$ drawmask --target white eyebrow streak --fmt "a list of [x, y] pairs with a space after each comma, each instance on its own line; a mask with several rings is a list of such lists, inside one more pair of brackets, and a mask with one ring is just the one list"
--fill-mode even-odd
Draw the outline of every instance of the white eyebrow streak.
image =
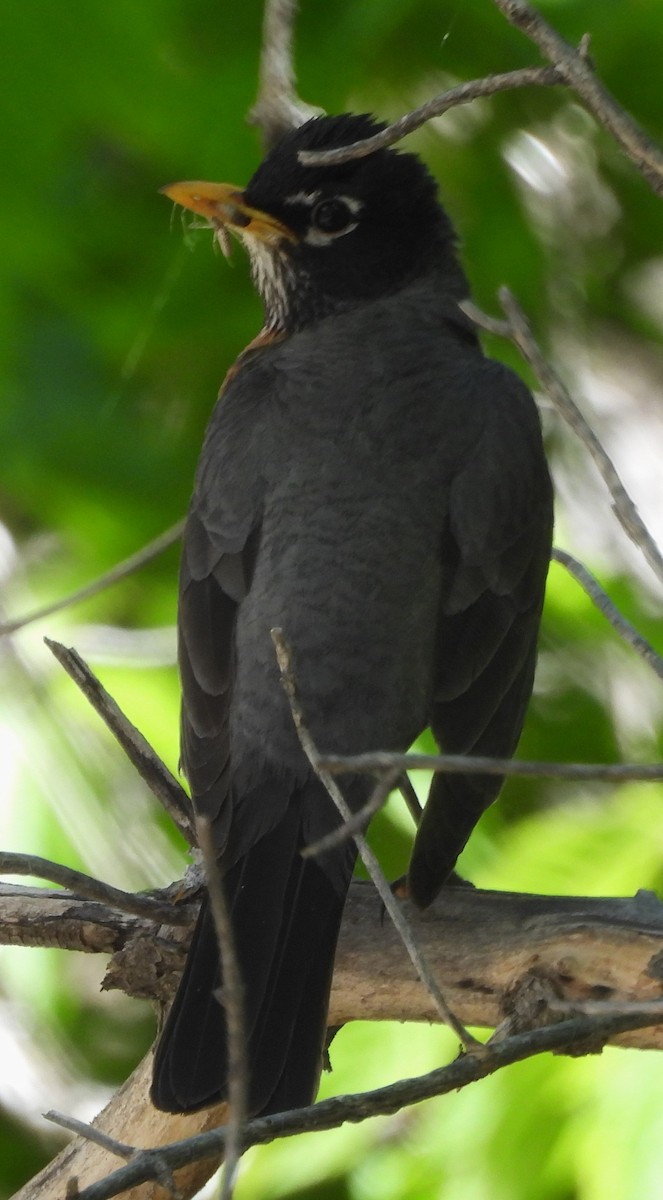
[[362, 201], [354, 197], [343, 194], [339, 194], [335, 199], [338, 199], [345, 203], [350, 212], [353, 216], [357, 216], [362, 210], [364, 206]]
[[321, 194], [320, 189], [310, 193], [301, 191], [288, 196], [284, 198], [284, 203], [294, 205], [303, 205], [311, 208], [317, 201]]
[[[291, 205], [301, 205], [312, 208], [323, 195], [321, 188], [309, 193], [302, 191], [292, 194], [284, 198], [284, 203]], [[355, 197], [342, 194], [331, 194], [326, 195], [326, 199], [333, 200], [340, 200], [346, 205], [350, 213], [355, 216], [364, 208], [363, 203]]]

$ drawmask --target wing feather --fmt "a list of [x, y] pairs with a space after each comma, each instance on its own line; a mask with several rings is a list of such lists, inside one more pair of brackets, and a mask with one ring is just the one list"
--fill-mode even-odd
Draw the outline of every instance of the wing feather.
[[[508, 757], [516, 750], [533, 684], [537, 640], [552, 538], [552, 487], [542, 448], [538, 416], [529, 392], [508, 369], [487, 360], [478, 384], [488, 389], [490, 400], [482, 436], [453, 481], [450, 493], [448, 522], [441, 548], [443, 583], [437, 634], [437, 656], [430, 726], [443, 751]], [[481, 813], [495, 799], [502, 782], [497, 776], [440, 776], [435, 777], [415, 842], [409, 875], [411, 895], [421, 905], [429, 904], [448, 875]]]

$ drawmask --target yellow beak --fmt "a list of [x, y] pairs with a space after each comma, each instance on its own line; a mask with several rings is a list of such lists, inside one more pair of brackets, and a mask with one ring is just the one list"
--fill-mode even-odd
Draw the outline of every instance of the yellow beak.
[[283, 239], [295, 241], [296, 237], [294, 233], [270, 214], [246, 205], [242, 190], [230, 184], [221, 184], [199, 181], [184, 181], [162, 187], [160, 191], [177, 204], [207, 218], [213, 226], [222, 228], [241, 235], [249, 235], [267, 243]]

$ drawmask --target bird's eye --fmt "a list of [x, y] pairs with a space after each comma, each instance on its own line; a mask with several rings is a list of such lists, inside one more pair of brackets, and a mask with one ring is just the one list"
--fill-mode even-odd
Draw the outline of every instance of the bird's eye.
[[353, 223], [354, 215], [349, 206], [345, 201], [339, 198], [325, 199], [316, 204], [312, 211], [311, 220], [313, 227], [323, 233], [333, 234], [338, 233], [345, 229], [349, 224]]

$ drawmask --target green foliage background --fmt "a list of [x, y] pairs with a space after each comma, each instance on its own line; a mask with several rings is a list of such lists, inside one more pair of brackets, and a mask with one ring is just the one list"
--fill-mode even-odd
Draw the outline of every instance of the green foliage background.
[[[185, 0], [31, 1], [0, 8], [0, 112], [4, 173], [0, 230], [0, 448], [0, 569], [4, 610], [14, 615], [83, 584], [178, 519], [185, 509], [204, 426], [225, 370], [260, 325], [260, 311], [239, 252], [231, 269], [210, 251], [210, 234], [185, 231], [157, 188], [180, 177], [246, 181], [260, 158], [257, 134], [243, 123], [254, 96], [262, 4]], [[477, 301], [492, 312], [501, 283], [513, 287], [558, 367], [589, 396], [614, 398], [596, 414], [643, 508], [655, 514], [660, 499], [647, 454], [656, 456], [663, 377], [661, 281], [662, 205], [615, 147], [563, 90], [515, 92], [452, 114], [410, 139], [434, 169], [459, 232]], [[468, 1090], [387, 1119], [266, 1148], [247, 1157], [237, 1197], [319, 1197], [358, 1200], [645, 1200], [661, 1196], [663, 1084], [657, 1055], [610, 1051], [593, 1060], [532, 1060]], [[3, 847], [47, 855], [129, 888], [166, 883], [183, 871], [183, 848], [41, 642], [44, 633], [76, 645], [171, 767], [176, 769], [178, 688], [173, 664], [176, 550], [98, 598], [1, 643], [0, 834]], [[59, 1140], [38, 1114], [53, 1106], [90, 1117], [148, 1047], [154, 1022], [147, 1007], [98, 990], [103, 965], [68, 953], [4, 950], [0, 978], [0, 1197], [9, 1194], [49, 1158]], [[368, 110], [392, 118], [451, 82], [538, 62], [536, 51], [484, 0], [303, 0], [297, 40], [301, 93], [329, 111]], [[509, 784], [472, 839], [462, 867], [479, 885], [550, 892], [625, 894], [662, 884], [663, 814], [658, 787], [581, 788], [521, 782]], [[525, 757], [613, 760], [661, 757], [663, 710], [659, 691], [561, 570], [551, 569], [538, 686], [520, 751]], [[594, 59], [608, 88], [662, 141], [661, 67], [663, 7], [657, 0], [551, 0], [540, 7], [571, 42], [590, 29]], [[552, 414], [543, 413], [560, 485], [558, 542], [585, 555], [640, 630], [661, 646], [660, 593], [612, 526], [608, 500]], [[444, 1029], [356, 1025], [338, 1036], [324, 1092], [357, 1090], [438, 1065], [455, 1051]], [[389, 873], [403, 870], [409, 839], [407, 820], [395, 805], [375, 825], [374, 838]], [[489, 350], [523, 370], [511, 348], [491, 339]]]

